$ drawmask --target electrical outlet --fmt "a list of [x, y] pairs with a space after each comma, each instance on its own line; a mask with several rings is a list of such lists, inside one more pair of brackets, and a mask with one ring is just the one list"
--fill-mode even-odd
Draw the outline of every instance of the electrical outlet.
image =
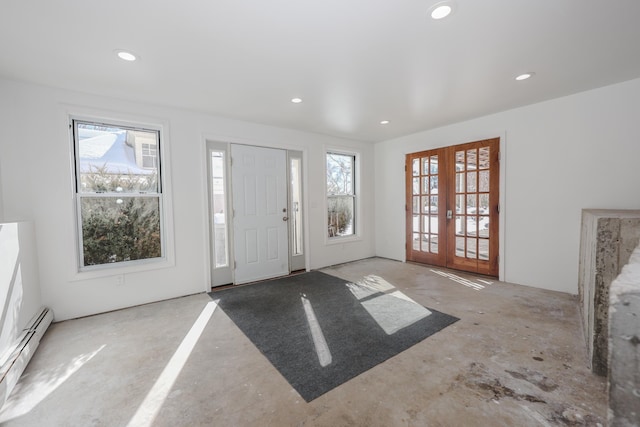
[[124, 285], [125, 281], [124, 273], [116, 276], [116, 284], [117, 286], [121, 286]]

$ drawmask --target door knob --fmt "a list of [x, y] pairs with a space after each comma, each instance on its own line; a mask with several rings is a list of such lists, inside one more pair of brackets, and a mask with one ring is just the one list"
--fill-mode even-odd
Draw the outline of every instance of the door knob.
[[285, 215], [282, 219], [283, 221], [287, 221], [289, 218], [286, 216]]
[[452, 219], [452, 210], [447, 210], [446, 214], [446, 218], [448, 219]]

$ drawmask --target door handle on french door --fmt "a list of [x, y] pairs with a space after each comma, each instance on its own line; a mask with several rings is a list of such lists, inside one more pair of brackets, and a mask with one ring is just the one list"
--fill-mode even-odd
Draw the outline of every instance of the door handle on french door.
[[448, 219], [452, 219], [452, 210], [447, 210], [446, 214], [446, 218]]
[[285, 216], [281, 219], [284, 221], [288, 221], [289, 218], [286, 216]]

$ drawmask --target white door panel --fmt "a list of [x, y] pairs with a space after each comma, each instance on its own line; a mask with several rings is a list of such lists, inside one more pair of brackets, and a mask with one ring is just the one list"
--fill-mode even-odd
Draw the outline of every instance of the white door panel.
[[234, 221], [235, 283], [243, 283], [289, 274], [288, 255], [288, 223], [282, 219], [288, 217], [287, 208], [286, 152], [282, 150], [239, 145], [231, 145], [232, 163], [232, 188], [234, 215]]

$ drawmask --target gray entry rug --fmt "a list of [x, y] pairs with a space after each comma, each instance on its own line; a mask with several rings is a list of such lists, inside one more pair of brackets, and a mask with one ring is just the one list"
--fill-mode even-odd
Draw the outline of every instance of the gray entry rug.
[[458, 320], [458, 318], [419, 305], [379, 276], [368, 276], [355, 284], [321, 272], [314, 271], [283, 278], [211, 292], [210, 296], [265, 356], [299, 394], [308, 402], [403, 351]]

